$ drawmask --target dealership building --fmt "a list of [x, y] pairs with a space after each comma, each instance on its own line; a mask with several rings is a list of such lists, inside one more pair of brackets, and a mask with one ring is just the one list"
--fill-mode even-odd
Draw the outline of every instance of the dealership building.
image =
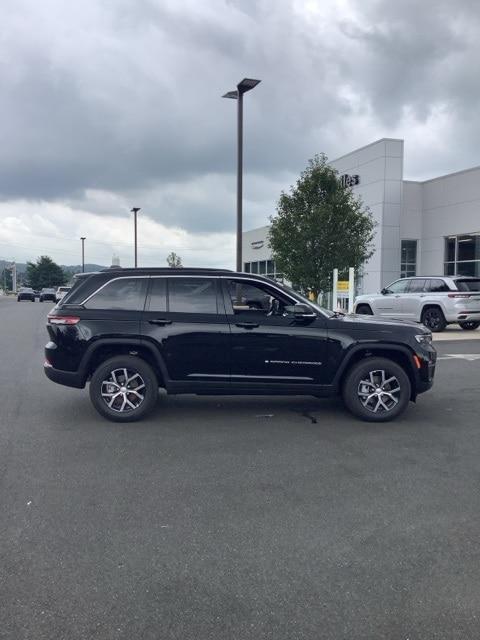
[[[403, 179], [404, 157], [404, 140], [383, 138], [330, 162], [338, 172], [342, 182], [360, 196], [377, 223], [373, 257], [365, 265], [359, 291], [367, 293], [377, 291], [395, 279], [413, 275], [465, 275], [480, 276], [480, 166], [424, 181], [412, 181]], [[268, 243], [268, 226], [247, 231], [243, 235], [243, 259], [245, 272], [264, 274], [271, 277], [282, 278], [272, 258]]]

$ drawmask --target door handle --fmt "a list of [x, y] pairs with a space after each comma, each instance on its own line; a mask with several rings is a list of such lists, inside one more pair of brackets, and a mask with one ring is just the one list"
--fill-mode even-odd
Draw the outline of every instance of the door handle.
[[159, 319], [152, 319], [148, 321], [150, 325], [151, 324], [156, 325], [163, 326], [168, 325], [173, 323], [171, 322], [173, 321], [162, 318], [157, 318]]
[[236, 323], [236, 326], [241, 328], [250, 329], [256, 328], [260, 325], [258, 323], [248, 322], [239, 322], [241, 323]]

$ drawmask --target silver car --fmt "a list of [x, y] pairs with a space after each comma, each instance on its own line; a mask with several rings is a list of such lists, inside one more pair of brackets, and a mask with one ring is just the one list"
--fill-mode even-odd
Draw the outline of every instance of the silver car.
[[448, 324], [458, 323], [463, 330], [476, 330], [480, 325], [480, 278], [463, 276], [418, 276], [398, 280], [387, 286], [379, 294], [363, 295], [359, 296], [355, 299], [354, 308], [355, 313], [407, 319], [423, 323], [433, 332], [443, 331]]

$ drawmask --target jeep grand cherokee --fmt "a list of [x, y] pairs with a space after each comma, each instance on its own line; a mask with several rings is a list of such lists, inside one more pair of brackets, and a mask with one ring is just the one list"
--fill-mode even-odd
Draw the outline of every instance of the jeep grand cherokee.
[[47, 327], [50, 339], [45, 349], [45, 374], [54, 382], [83, 389], [88, 381], [90, 398], [97, 411], [110, 420], [124, 422], [141, 419], [155, 406], [160, 386], [171, 394], [267, 394], [329, 396], [340, 394], [349, 410], [364, 420], [380, 422], [390, 420], [400, 415], [417, 395], [428, 390], [433, 384], [436, 356], [429, 329], [411, 322], [335, 313], [319, 307], [294, 291], [261, 276], [214, 269], [118, 269], [78, 275], [74, 286], [49, 314]]

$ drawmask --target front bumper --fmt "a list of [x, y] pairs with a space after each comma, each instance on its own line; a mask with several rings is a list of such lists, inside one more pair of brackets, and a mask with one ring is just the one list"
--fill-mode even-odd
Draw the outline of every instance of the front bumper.
[[437, 357], [437, 353], [433, 346], [430, 346], [427, 350], [417, 351], [416, 356], [418, 358], [420, 365], [416, 370], [416, 393], [419, 394], [429, 390], [433, 385], [436, 365]]

